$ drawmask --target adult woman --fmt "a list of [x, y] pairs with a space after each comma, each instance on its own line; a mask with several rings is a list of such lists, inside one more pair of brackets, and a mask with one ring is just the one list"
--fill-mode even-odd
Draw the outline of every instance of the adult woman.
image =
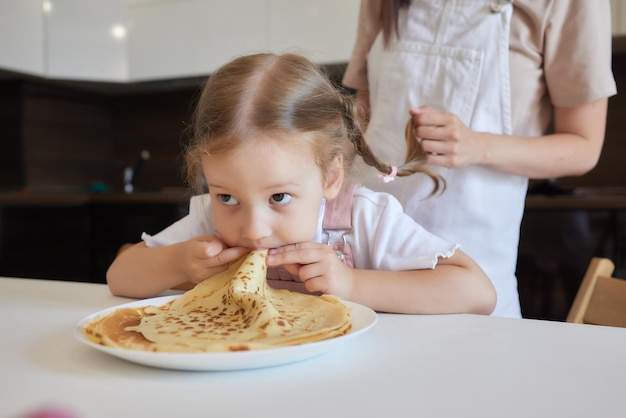
[[599, 157], [603, 141], [608, 97], [616, 93], [611, 68], [610, 1], [571, 0], [493, 1], [488, 0], [406, 1], [362, 0], [359, 31], [352, 59], [343, 80], [346, 86], [357, 89], [359, 100], [370, 105], [370, 121], [366, 135], [372, 148], [382, 159], [395, 163], [404, 157], [403, 129], [410, 111], [416, 134], [428, 155], [427, 163], [436, 167], [446, 180], [447, 190], [442, 194], [426, 199], [429, 192], [418, 178], [402, 179], [383, 185], [373, 178], [367, 186], [395, 193], [412, 217], [433, 233], [458, 242], [486, 271], [498, 291], [498, 303], [493, 315], [521, 317], [515, 272], [520, 227], [528, 178], [547, 178], [583, 174], [594, 167]]

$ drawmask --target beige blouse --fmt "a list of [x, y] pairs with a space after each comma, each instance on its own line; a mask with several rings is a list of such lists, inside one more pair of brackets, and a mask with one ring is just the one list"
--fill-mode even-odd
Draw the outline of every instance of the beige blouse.
[[[568, 107], [612, 96], [617, 92], [611, 66], [611, 21], [609, 0], [515, 0], [510, 35], [510, 71], [512, 106], [512, 126], [514, 135], [526, 135], [539, 132], [547, 132], [553, 112], [553, 106]], [[382, 0], [362, 0], [356, 44], [343, 80], [344, 85], [360, 90], [368, 88], [367, 75], [367, 54], [380, 29], [380, 7]]]

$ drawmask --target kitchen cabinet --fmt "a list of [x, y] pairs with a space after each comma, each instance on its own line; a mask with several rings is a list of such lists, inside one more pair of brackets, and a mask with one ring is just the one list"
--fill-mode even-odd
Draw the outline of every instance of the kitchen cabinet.
[[126, 54], [126, 38], [124, 34], [126, 19], [126, 0], [87, 1], [81, 0], [51, 0], [50, 10], [45, 13], [46, 21], [46, 68], [45, 75], [51, 78], [61, 79], [110, 81], [122, 81], [128, 79], [128, 68]]
[[131, 82], [205, 76], [235, 56], [262, 51], [282, 52], [291, 51], [306, 55], [320, 64], [348, 62], [356, 35], [360, 0], [321, 0], [314, 2], [302, 0], [237, 0], [221, 1], [199, 0], [32, 0], [0, 0], [0, 68], [54, 79], [111, 82]]
[[269, 34], [266, 46], [268, 50], [278, 53], [293, 50], [304, 54], [317, 63], [327, 64], [332, 63], [347, 62], [350, 58], [356, 37], [360, 0], [318, 0], [314, 2], [303, 0], [269, 0], [267, 25]]
[[129, 33], [128, 39], [130, 79], [134, 81], [186, 77], [209, 74], [223, 64], [234, 57], [249, 53], [270, 51], [278, 53], [288, 51], [302, 53], [319, 64], [348, 62], [356, 35], [360, 0], [321, 0], [314, 2], [302, 0], [234, 0], [226, 2], [214, 2], [203, 0], [178, 1], [174, 0], [131, 0], [128, 11]]
[[89, 205], [90, 232], [88, 244], [90, 251], [90, 268], [89, 275], [90, 281], [104, 283], [108, 268], [115, 258], [121, 245], [127, 243], [135, 243], [141, 241], [141, 234], [145, 232], [154, 235], [187, 214], [187, 203], [144, 203], [139, 199], [133, 203], [120, 201], [107, 202], [105, 196], [98, 202], [94, 202]]
[[41, 0], [0, 0], [0, 68], [23, 73], [41, 75], [45, 72], [44, 55], [44, 23]]
[[58, 194], [20, 195], [0, 194], [0, 275], [22, 277], [104, 283], [106, 272], [122, 244], [139, 242], [142, 232], [155, 234], [187, 214], [187, 197], [183, 195], [167, 196], [155, 194], [118, 195]]
[[183, 77], [208, 74], [223, 63], [235, 56], [247, 52], [264, 50], [266, 46], [266, 1], [250, 0], [234, 0], [219, 2], [199, 0], [181, 1], [144, 1], [131, 2], [128, 9], [129, 22], [128, 55], [131, 80], [140, 80]]
[[120, 32], [114, 32], [126, 24], [126, 0], [99, 0], [95, 1], [71, 0], [0, 0], [0, 68], [22, 73], [58, 79], [111, 81], [125, 81], [128, 77], [125, 39]]
[[24, 277], [84, 281], [89, 281], [90, 262], [89, 237], [89, 225], [86, 207], [79, 201], [69, 199], [62, 203], [48, 202], [34, 205], [22, 204], [0, 205], [0, 275]]

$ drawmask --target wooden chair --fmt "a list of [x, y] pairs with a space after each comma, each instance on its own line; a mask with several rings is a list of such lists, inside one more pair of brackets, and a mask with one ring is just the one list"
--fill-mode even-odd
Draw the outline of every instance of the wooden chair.
[[626, 327], [626, 280], [612, 277], [615, 267], [611, 259], [594, 257], [591, 261], [566, 319], [566, 322], [621, 327]]

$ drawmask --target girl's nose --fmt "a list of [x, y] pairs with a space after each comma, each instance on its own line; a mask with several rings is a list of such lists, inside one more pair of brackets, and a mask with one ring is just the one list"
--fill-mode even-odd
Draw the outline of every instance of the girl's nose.
[[272, 231], [268, 217], [264, 215], [263, 211], [258, 208], [250, 208], [243, 217], [241, 231], [242, 237], [249, 240], [258, 240], [269, 237]]

